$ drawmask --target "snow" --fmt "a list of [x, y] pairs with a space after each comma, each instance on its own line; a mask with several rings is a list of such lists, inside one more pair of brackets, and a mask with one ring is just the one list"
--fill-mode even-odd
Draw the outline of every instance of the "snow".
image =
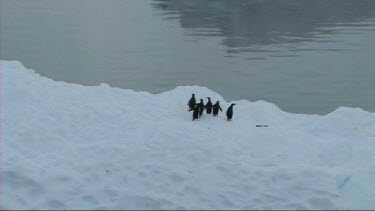
[[[1, 110], [2, 118], [1, 163], [1, 209], [375, 209], [375, 114], [356, 108], [340, 108], [325, 116], [285, 113], [275, 105], [262, 101], [250, 102], [243, 99], [235, 102], [233, 122], [226, 122], [225, 110], [230, 104], [218, 94], [204, 87], [192, 86], [181, 86], [170, 91], [154, 95], [146, 92], [138, 92], [126, 89], [113, 88], [105, 84], [98, 86], [85, 86], [54, 81], [39, 75], [16, 61], [1, 61]], [[193, 92], [198, 99], [210, 96], [214, 103], [219, 99], [223, 112], [217, 117], [205, 115], [198, 121], [191, 121], [193, 112], [188, 112], [186, 104]], [[254, 127], [258, 124], [264, 124], [270, 127]]]

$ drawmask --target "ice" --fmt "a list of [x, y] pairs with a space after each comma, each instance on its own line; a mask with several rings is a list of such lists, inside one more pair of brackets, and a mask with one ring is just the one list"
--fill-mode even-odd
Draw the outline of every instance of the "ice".
[[[1, 104], [2, 128], [1, 151], [1, 209], [8, 209], [375, 209], [375, 185], [375, 115], [358, 108], [340, 108], [325, 116], [285, 113], [275, 105], [262, 101], [250, 102], [243, 99], [235, 102], [233, 122], [226, 122], [225, 111], [231, 102], [227, 102], [218, 94], [205, 87], [193, 86], [180, 86], [173, 90], [158, 94], [114, 88], [104, 84], [97, 86], [85, 86], [54, 81], [39, 75], [16, 61], [1, 61]], [[206, 114], [198, 121], [191, 121], [192, 112], [188, 112], [186, 104], [193, 92], [199, 100], [210, 96], [213, 102], [219, 100], [223, 111], [217, 118]], [[260, 123], [269, 127], [256, 127]]]

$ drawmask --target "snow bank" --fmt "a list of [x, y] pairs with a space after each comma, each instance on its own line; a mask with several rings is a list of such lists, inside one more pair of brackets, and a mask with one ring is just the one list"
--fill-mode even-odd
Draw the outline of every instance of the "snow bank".
[[[40, 76], [17, 62], [1, 61], [2, 90], [1, 197], [1, 209], [272, 209], [375, 209], [375, 115], [356, 108], [340, 108], [326, 116], [292, 114], [283, 112], [274, 105], [263, 101], [251, 102], [243, 100], [237, 102], [232, 123], [225, 120], [225, 111], [229, 104], [218, 94], [204, 87], [192, 86], [178, 87], [174, 90], [155, 95], [148, 93], [109, 87], [104, 84], [94, 87], [57, 82]], [[210, 96], [213, 101], [220, 100], [223, 111], [218, 117], [204, 115], [201, 120], [192, 122], [186, 104], [193, 92], [199, 98]], [[267, 128], [256, 128], [256, 124], [268, 124]]]

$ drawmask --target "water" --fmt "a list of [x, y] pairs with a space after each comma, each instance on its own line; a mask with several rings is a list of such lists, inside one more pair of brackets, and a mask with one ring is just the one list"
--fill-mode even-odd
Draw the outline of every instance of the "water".
[[1, 50], [2, 60], [19, 60], [27, 67], [36, 70], [39, 74], [56, 80], [87, 85], [110, 84], [111, 86], [158, 93], [175, 88], [180, 85], [196, 85], [205, 86], [221, 94], [227, 101], [245, 99], [252, 101], [263, 100], [274, 103], [283, 110], [294, 113], [325, 114], [341, 106], [358, 107], [368, 111], [375, 112], [375, 1], [367, 0], [265, 0], [259, 1], [225, 0], [173, 0], [169, 1], [157, 0], [144, 1], [132, 0], [123, 1], [77, 0], [1, 0], [1, 11], [2, 43]]

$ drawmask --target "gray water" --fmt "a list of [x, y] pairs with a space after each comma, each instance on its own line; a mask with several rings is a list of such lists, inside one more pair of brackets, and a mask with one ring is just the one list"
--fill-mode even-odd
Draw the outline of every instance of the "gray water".
[[159, 93], [183, 85], [198, 85], [207, 87], [219, 93], [228, 101], [246, 99], [251, 101], [262, 100], [274, 103], [283, 110], [295, 113], [326, 114], [341, 106], [358, 107], [368, 111], [375, 112], [375, 1], [369, 0], [218, 0], [119, 0], [113, 1], [91, 0], [1, 0], [1, 55], [3, 60], [19, 60], [27, 67], [35, 70], [40, 74], [55, 80], [86, 85], [95, 85], [106, 83], [112, 86]]

